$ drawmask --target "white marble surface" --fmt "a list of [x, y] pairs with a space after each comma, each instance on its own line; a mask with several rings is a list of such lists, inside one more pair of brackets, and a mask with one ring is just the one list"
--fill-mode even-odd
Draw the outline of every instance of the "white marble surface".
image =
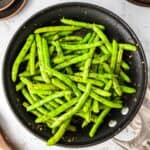
[[[17, 145], [19, 150], [68, 150], [71, 148], [64, 148], [55, 146], [50, 148], [46, 146], [44, 142], [40, 140], [29, 132], [29, 131], [22, 126], [22, 125], [16, 118], [10, 109], [10, 107], [8, 106], [6, 98], [3, 91], [2, 80], [2, 65], [5, 52], [9, 42], [15, 32], [21, 24], [31, 16], [40, 10], [49, 6], [60, 3], [65, 2], [64, 0], [29, 0], [28, 4], [26, 6], [21, 13], [14, 17], [8, 20], [0, 20], [0, 72], [1, 70], [0, 77], [0, 124], [4, 130], [11, 141]], [[148, 59], [148, 64], [150, 64], [150, 58], [148, 57], [150, 54], [150, 8], [139, 7], [126, 2], [126, 0], [82, 0], [82, 2], [88, 2], [102, 6], [112, 11], [117, 14], [125, 20], [133, 29], [134, 30], [141, 41], [143, 45], [146, 55]], [[105, 143], [86, 148], [77, 148], [80, 149], [92, 150], [93, 148], [97, 150], [122, 150], [122, 149], [110, 140], [106, 142]], [[130, 132], [127, 128], [120, 134], [120, 138], [129, 139], [133, 135], [131, 131]], [[67, 2], [72, 1], [73, 0], [68, 0]], [[75, 0], [78, 1], [80, 0]]]

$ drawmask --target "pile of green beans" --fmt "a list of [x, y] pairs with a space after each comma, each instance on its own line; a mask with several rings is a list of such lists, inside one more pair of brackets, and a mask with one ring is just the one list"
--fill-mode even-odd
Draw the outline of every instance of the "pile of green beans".
[[104, 118], [109, 114], [112, 109], [121, 109], [123, 106], [123, 94], [132, 94], [136, 92], [135, 88], [129, 86], [131, 80], [127, 73], [130, 69], [130, 66], [123, 58], [124, 51], [136, 51], [136, 46], [128, 43], [119, 43], [114, 39], [111, 41], [105, 33], [105, 28], [103, 25], [95, 24], [63, 18], [62, 17], [60, 26], [50, 26], [38, 28], [32, 33], [27, 38], [24, 45], [16, 57], [12, 67], [11, 77], [16, 86], [16, 91], [21, 93], [25, 98], [22, 103], [26, 110], [36, 116], [35, 123], [41, 123], [46, 124], [48, 128], [50, 128], [53, 135], [48, 141], [48, 145], [54, 145], [61, 139], [67, 130], [70, 132], [76, 132], [77, 128], [73, 124], [72, 119], [76, 116], [82, 118], [81, 127], [83, 128], [90, 124], [94, 125], [89, 130], [89, 136], [93, 138], [101, 124], [104, 122]]

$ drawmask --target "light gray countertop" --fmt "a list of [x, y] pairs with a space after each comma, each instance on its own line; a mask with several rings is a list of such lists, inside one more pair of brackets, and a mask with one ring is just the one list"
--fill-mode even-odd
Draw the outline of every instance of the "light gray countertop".
[[[62, 0], [29, 0], [26, 6], [21, 13], [14, 17], [8, 20], [0, 20], [0, 69], [1, 73], [0, 74], [0, 124], [5, 132], [12, 142], [16, 144], [20, 150], [68, 150], [71, 148], [64, 148], [55, 146], [53, 147], [47, 147], [45, 143], [36, 137], [32, 134], [25, 128], [21, 124], [11, 110], [7, 103], [7, 101], [3, 91], [2, 80], [2, 68], [4, 56], [9, 42], [12, 37], [19, 26], [31, 16], [42, 9], [55, 4], [61, 3], [66, 1]], [[147, 56], [150, 56], [150, 8], [141, 7], [133, 5], [129, 3], [124, 0], [82, 0], [82, 2], [88, 2], [102, 6], [112, 11], [124, 19], [136, 33], [143, 45], [146, 55], [148, 59], [148, 64], [150, 64], [150, 58]], [[118, 146], [110, 140], [105, 143], [86, 148], [77, 148], [80, 149], [92, 150], [93, 148], [97, 150], [123, 150]], [[120, 138], [129, 139], [134, 134], [127, 128], [119, 134]], [[72, 1], [73, 0], [67, 0], [68, 3]], [[81, 2], [81, 0], [75, 0]]]

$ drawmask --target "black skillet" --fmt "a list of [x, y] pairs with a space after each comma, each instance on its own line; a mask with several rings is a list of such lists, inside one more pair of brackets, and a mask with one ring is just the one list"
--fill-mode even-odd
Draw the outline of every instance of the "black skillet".
[[[45, 140], [47, 140], [51, 135], [50, 130], [46, 127], [42, 125], [38, 125], [34, 123], [34, 116], [26, 112], [22, 106], [22, 102], [24, 99], [20, 93], [15, 92], [15, 86], [11, 80], [11, 68], [15, 58], [29, 34], [33, 32], [37, 28], [42, 26], [53, 25], [60, 25], [59, 19], [63, 17], [90, 22], [100, 23], [106, 26], [106, 33], [111, 39], [115, 38], [119, 42], [126, 42], [135, 44], [138, 46], [138, 50], [134, 53], [126, 52], [124, 56], [127, 62], [131, 64], [131, 70], [129, 73], [133, 81], [132, 85], [137, 89], [137, 93], [131, 96], [125, 95], [123, 99], [124, 105], [129, 107], [129, 112], [127, 115], [123, 116], [119, 110], [112, 110], [105, 120], [103, 124], [99, 129], [97, 133], [94, 138], [88, 138], [89, 125], [86, 129], [81, 129], [78, 124], [80, 121], [80, 119], [74, 120], [74, 122], [78, 127], [78, 132], [74, 133], [67, 132], [64, 137], [59, 143], [60, 145], [67, 146], [85, 146], [103, 142], [109, 139], [117, 134], [129, 124], [132, 120], [136, 114], [142, 104], [146, 89], [147, 85], [147, 65], [146, 60], [143, 49], [140, 42], [135, 34], [129, 26], [120, 18], [111, 12], [101, 7], [94, 5], [86, 3], [81, 3], [75, 2], [73, 3], [65, 3], [50, 7], [41, 11], [32, 17], [26, 22], [21, 26], [14, 36], [9, 45], [5, 56], [5, 60], [3, 66], [3, 82], [8, 101], [13, 111], [22, 123], [33, 133], [37, 136]], [[117, 124], [115, 127], [111, 128], [107, 125], [110, 120], [116, 120]]]
[[16, 0], [10, 5], [9, 6], [7, 9], [2, 9], [4, 10], [0, 11], [0, 19], [7, 19], [13, 16], [14, 16], [21, 11], [27, 2], [27, 0]]
[[16, 0], [0, 0], [0, 11], [2, 11], [6, 9], [12, 5], [15, 1]]

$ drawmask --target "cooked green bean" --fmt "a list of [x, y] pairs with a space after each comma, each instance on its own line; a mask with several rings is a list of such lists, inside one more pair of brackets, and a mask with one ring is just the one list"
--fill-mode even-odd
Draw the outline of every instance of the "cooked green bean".
[[110, 58], [110, 55], [106, 54], [108, 55], [102, 55], [101, 57], [95, 58], [92, 60], [92, 64], [100, 64], [106, 61]]
[[52, 94], [52, 91], [48, 90], [34, 89], [30, 89], [30, 92], [33, 94], [37, 94], [48, 95]]
[[102, 39], [102, 40], [109, 51], [111, 52], [112, 48], [112, 47], [107, 37], [103, 32], [103, 31], [100, 30], [97, 26], [93, 25], [93, 30], [96, 32], [100, 39]]
[[31, 89], [35, 89], [44, 90], [57, 90], [56, 86], [51, 85], [53, 84], [42, 83], [38, 83], [34, 84], [33, 83], [29, 85]]
[[54, 35], [58, 32], [47, 32], [41, 35], [44, 37], [48, 37], [52, 35]]
[[32, 103], [33, 105], [34, 101], [30, 95], [29, 94], [28, 92], [25, 88], [21, 90], [22, 94], [31, 105]]
[[134, 88], [122, 85], [120, 86], [122, 91], [125, 93], [131, 94], [136, 93], [136, 89]]
[[122, 91], [120, 86], [118, 80], [114, 78], [113, 81], [113, 85], [114, 89], [116, 92], [118, 96], [122, 96]]
[[65, 55], [67, 56], [55, 57], [53, 60], [54, 65], [55, 64], [59, 64], [64, 62], [77, 56], [78, 55]]
[[93, 100], [93, 102], [92, 109], [94, 113], [98, 113], [99, 111], [99, 102], [95, 100]]
[[29, 79], [24, 77], [20, 77], [21, 82], [26, 85], [28, 86], [32, 85], [32, 83]]
[[107, 55], [108, 54], [110, 53], [104, 45], [100, 47], [100, 49], [103, 53]]
[[80, 28], [81, 27], [71, 26], [49, 26], [45, 27], [42, 27], [35, 30], [34, 33], [38, 33], [51, 32], [64, 31], [70, 31], [79, 30]]
[[54, 145], [55, 144], [61, 139], [65, 132], [70, 122], [70, 119], [67, 120], [63, 123], [62, 124], [54, 135], [54, 136], [49, 139], [47, 144], [50, 146], [50, 145]]
[[77, 130], [76, 126], [72, 125], [69, 125], [67, 128], [67, 130], [72, 132], [76, 132]]
[[13, 64], [12, 68], [11, 77], [13, 82], [15, 82], [17, 78], [18, 73], [21, 62], [22, 64], [23, 59], [27, 53], [32, 44], [32, 43], [34, 39], [34, 35], [30, 34], [32, 35], [29, 35], [23, 47], [20, 51], [18, 55]]
[[96, 34], [97, 33], [93, 32], [87, 43], [89, 44], [93, 42], [96, 36]]
[[59, 92], [56, 92], [52, 94], [49, 96], [48, 96], [44, 99], [40, 101], [33, 104], [27, 108], [27, 111], [30, 111], [35, 109], [38, 108], [46, 103], [51, 101], [55, 99], [55, 98], [59, 98], [64, 96], [68, 91], [63, 91]]
[[55, 100], [54, 101], [50, 101], [49, 104], [56, 109], [58, 106], [59, 108], [59, 104], [56, 103]]
[[45, 82], [49, 83], [50, 81], [48, 76], [46, 72], [45, 73], [45, 68], [43, 67], [45, 67], [44, 63], [42, 49], [42, 40], [39, 34], [36, 34], [35, 38], [36, 37], [37, 50], [39, 63], [40, 64], [40, 68], [41, 74]]
[[81, 41], [80, 43], [87, 43], [89, 41], [89, 37], [90, 38], [92, 33], [87, 33]]
[[39, 62], [36, 62], [35, 66], [35, 70], [36, 68], [38, 71], [39, 67]]
[[[103, 72], [104, 74], [104, 69], [102, 64], [99, 64], [98, 67], [98, 73], [102, 74]], [[105, 81], [105, 83], [106, 83], [106, 82]]]
[[16, 86], [16, 91], [18, 91], [24, 88], [25, 84], [21, 82], [19, 82]]
[[25, 61], [28, 61], [30, 56], [30, 54], [28, 54], [24, 57], [23, 62]]
[[48, 104], [45, 104], [44, 107], [49, 111], [53, 111], [55, 109], [52, 105]]
[[118, 49], [118, 44], [116, 40], [113, 40], [112, 45], [112, 51], [111, 62], [110, 66], [113, 72], [114, 71], [115, 71], [117, 59]]
[[69, 90], [68, 86], [67, 86], [62, 82], [58, 79], [57, 78], [53, 78], [52, 80], [52, 84], [59, 88], [59, 89], [64, 90]]
[[96, 120], [95, 124], [93, 126], [90, 131], [89, 136], [92, 137], [94, 136], [96, 132], [99, 127], [103, 122], [103, 121], [106, 116], [110, 111], [110, 108], [107, 108], [103, 110], [100, 114]]
[[[94, 24], [92, 24], [85, 22], [78, 21], [70, 19], [62, 18], [60, 21], [65, 24], [75, 26], [86, 28], [92, 29], [93, 25]], [[95, 24], [98, 28], [102, 29], [106, 29], [105, 28], [103, 25]]]
[[63, 56], [63, 54], [59, 41], [53, 41], [52, 43], [56, 48], [57, 54], [59, 57]]
[[[30, 113], [32, 113], [36, 116], [38, 117], [42, 116], [42, 113], [39, 112], [35, 110]], [[26, 108], [30, 105], [26, 102], [23, 102], [23, 106]]]
[[56, 98], [54, 101], [57, 103], [61, 105], [65, 103], [64, 102], [62, 99]]
[[137, 47], [135, 45], [126, 43], [120, 43], [119, 46], [121, 49], [129, 51], [136, 51], [137, 49]]
[[88, 99], [87, 100], [84, 105], [83, 110], [84, 112], [88, 112], [90, 108], [92, 103], [92, 99], [90, 98]]
[[82, 123], [81, 127], [83, 128], [87, 126], [89, 123], [88, 121], [84, 120]]
[[105, 86], [104, 89], [105, 91], [109, 91], [111, 88], [113, 83], [112, 80], [109, 80]]
[[44, 82], [43, 78], [41, 77], [43, 76], [36, 76], [36, 75], [31, 78], [36, 81]]
[[69, 35], [73, 33], [73, 31], [68, 31], [70, 30], [66, 31], [62, 31], [58, 32], [59, 36], [65, 36]]
[[105, 84], [104, 83], [98, 80], [90, 79], [83, 79], [82, 77], [78, 76], [69, 76], [70, 79], [76, 82], [84, 83], [88, 83], [89, 82], [93, 85], [95, 85], [99, 87], [101, 87]]
[[105, 71], [105, 72], [110, 73], [112, 73], [112, 71], [110, 67], [107, 63], [104, 63], [102, 64]]
[[120, 75], [121, 79], [129, 83], [131, 82], [131, 80], [129, 76], [123, 71], [121, 69]]
[[48, 44], [52, 44], [52, 40], [53, 41], [59, 40], [60, 36], [57, 34], [53, 36], [51, 36], [47, 38]]
[[52, 66], [50, 64], [50, 56], [48, 48], [48, 44], [46, 39], [42, 38], [42, 46], [43, 44], [42, 48], [43, 54], [44, 68]]
[[55, 46], [53, 45], [52, 44], [49, 48], [49, 52], [50, 56], [52, 56], [55, 50]]
[[122, 61], [121, 66], [124, 70], [130, 70], [130, 66], [128, 65], [129, 64], [124, 61]]
[[40, 70], [35, 70], [35, 71], [34, 75], [31, 75], [29, 71], [25, 71], [19, 74], [19, 77], [31, 77], [35, 75], [39, 75], [40, 74]]
[[36, 51], [36, 45], [35, 40], [32, 44], [29, 56], [29, 66], [30, 74], [33, 75], [34, 75], [35, 71], [35, 65]]
[[62, 48], [68, 50], [80, 50], [92, 48], [101, 46], [103, 43], [104, 42], [99, 41], [97, 42], [95, 42], [87, 44], [79, 44], [73, 45], [65, 44], [61, 44]]
[[[87, 79], [88, 77], [89, 72], [91, 65], [93, 56], [96, 49], [95, 48], [91, 48], [89, 51], [89, 53], [90, 57], [86, 60], [84, 67], [83, 75], [83, 79]], [[94, 40], [90, 42], [97, 42], [98, 40], [98, 36], [96, 36], [95, 39], [92, 39]]]
[[111, 95], [111, 93], [109, 92], [96, 87], [92, 87], [93, 91], [97, 94], [104, 97], [110, 97]]
[[81, 41], [82, 39], [82, 37], [81, 36], [71, 35], [72, 36], [67, 36], [60, 39], [60, 41]]
[[65, 50], [64, 53], [66, 55], [74, 54], [79, 56], [79, 55], [83, 54], [88, 53], [88, 49], [84, 49], [80, 50]]
[[116, 71], [115, 69], [116, 73], [119, 73], [120, 72], [120, 68], [122, 60], [123, 54], [123, 50], [121, 49], [119, 49], [118, 54], [116, 66]]
[[68, 74], [72, 75], [73, 73], [73, 71], [71, 67], [70, 66], [65, 69], [67, 73]]
[[64, 68], [72, 65], [80, 62], [83, 61], [87, 60], [90, 56], [90, 54], [88, 53], [86, 54], [82, 54], [84, 55], [78, 56], [76, 57], [66, 61], [62, 63], [55, 66], [54, 68], [57, 69], [63, 69]]

